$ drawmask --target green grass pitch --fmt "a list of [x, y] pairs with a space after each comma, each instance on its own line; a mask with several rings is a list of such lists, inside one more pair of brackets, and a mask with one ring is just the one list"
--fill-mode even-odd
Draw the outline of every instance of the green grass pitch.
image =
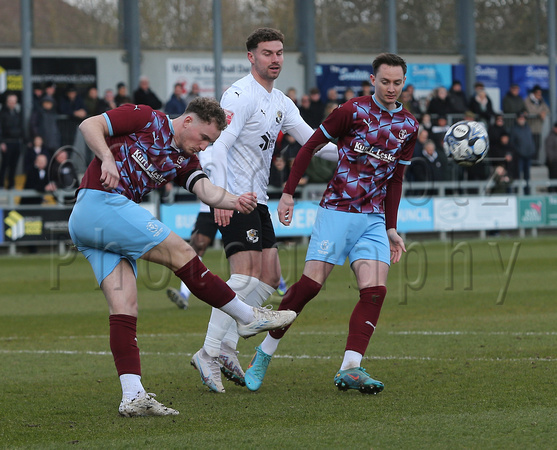
[[[363, 364], [371, 375], [385, 383], [385, 390], [377, 396], [362, 395], [355, 391], [339, 392], [332, 380], [341, 363], [349, 317], [359, 295], [348, 265], [336, 267], [319, 296], [310, 302], [282, 342], [261, 389], [255, 394], [224, 380], [226, 393], [218, 396], [202, 386], [197, 372], [189, 365], [190, 357], [201, 347], [211, 308], [193, 297], [188, 310], [179, 310], [165, 296], [165, 288], [179, 282], [167, 269], [140, 262], [138, 341], [142, 353], [143, 385], [163, 403], [181, 411], [177, 417], [121, 418], [117, 411], [121, 393], [108, 343], [108, 308], [82, 255], [1, 257], [0, 398], [0, 448], [163, 448], [255, 448], [494, 449], [557, 448], [557, 282], [556, 237], [522, 239], [429, 241], [407, 241], [407, 256], [390, 270], [387, 300]], [[305, 248], [280, 248], [283, 273], [292, 284], [302, 271]], [[203, 258], [208, 268], [227, 279], [227, 264], [220, 251], [212, 250]], [[240, 359], [245, 368], [262, 336], [239, 342]], [[270, 302], [276, 306], [281, 298], [273, 296]]]

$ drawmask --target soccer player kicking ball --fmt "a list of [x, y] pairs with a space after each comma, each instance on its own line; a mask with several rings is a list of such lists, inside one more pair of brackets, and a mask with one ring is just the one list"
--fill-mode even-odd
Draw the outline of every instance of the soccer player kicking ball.
[[[305, 305], [316, 296], [335, 265], [342, 265], [347, 257], [356, 276], [360, 295], [349, 322], [349, 330], [343, 362], [333, 381], [339, 390], [356, 389], [363, 393], [375, 394], [383, 390], [384, 385], [368, 375], [361, 362], [377, 323], [386, 293], [386, 284], [390, 261], [398, 262], [405, 248], [403, 240], [396, 231], [397, 214], [401, 195], [404, 169], [411, 161], [419, 123], [397, 100], [405, 84], [406, 64], [398, 55], [383, 53], [374, 60], [371, 81], [375, 88], [375, 94], [351, 99], [332, 112], [298, 153], [278, 206], [279, 220], [285, 225], [290, 225], [294, 206], [292, 195], [314, 152], [330, 140], [337, 143], [339, 158], [337, 168], [321, 200], [308, 249], [302, 278], [290, 288], [279, 306], [279, 310], [290, 309], [300, 313]], [[246, 386], [254, 392], [260, 388], [271, 359], [288, 328], [269, 332], [256, 351], [245, 373]]]
[[238, 333], [245, 338], [264, 330], [291, 324], [297, 315], [291, 311], [271, 311], [253, 307], [241, 302], [227, 284], [208, 270], [187, 243], [138, 204], [149, 192], [173, 180], [198, 196], [200, 200], [215, 207], [236, 210], [244, 214], [250, 213], [256, 206], [256, 196], [253, 192], [236, 196], [212, 184], [202, 170], [196, 155], [217, 139], [227, 124], [225, 113], [214, 99], [200, 98], [190, 103], [183, 115], [173, 120], [148, 106], [128, 104], [81, 122], [80, 129], [87, 144], [96, 156], [88, 167], [77, 193], [77, 199], [69, 220], [69, 230], [73, 242], [89, 261], [109, 306], [110, 345], [122, 388], [122, 399], [118, 410], [122, 416], [175, 415], [179, 412], [165, 406], [154, 399], [154, 395], [146, 392], [141, 382], [141, 366], [136, 334], [138, 307], [136, 279], [136, 260], [140, 258], [166, 266], [185, 282], [197, 297], [234, 318], [238, 324]]

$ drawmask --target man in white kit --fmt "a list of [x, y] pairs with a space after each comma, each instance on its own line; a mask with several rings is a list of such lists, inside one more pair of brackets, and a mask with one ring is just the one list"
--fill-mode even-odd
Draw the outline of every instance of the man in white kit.
[[[273, 86], [282, 69], [284, 36], [280, 31], [269, 28], [259, 28], [248, 37], [246, 43], [248, 60], [251, 64], [251, 73], [234, 83], [223, 95], [221, 105], [228, 115], [229, 124], [213, 146], [213, 178], [216, 185], [224, 187], [231, 193], [244, 192], [248, 189], [257, 193], [258, 205], [250, 215], [230, 214], [226, 210], [214, 209], [215, 219], [221, 232], [231, 275], [227, 283], [236, 293], [239, 298], [251, 305], [262, 305], [276, 289], [279, 284], [281, 272], [276, 239], [267, 204], [267, 191], [270, 169], [275, 143], [280, 131], [291, 134], [302, 146], [314, 132], [301, 117], [298, 109], [291, 99]], [[220, 372], [236, 384], [245, 385], [244, 373], [238, 361], [236, 349], [238, 336], [235, 323], [229, 316], [213, 308], [204, 345], [192, 358], [192, 364], [200, 373], [202, 382], [215, 392], [224, 393]], [[337, 160], [336, 147], [332, 144], [320, 152], [320, 156]]]

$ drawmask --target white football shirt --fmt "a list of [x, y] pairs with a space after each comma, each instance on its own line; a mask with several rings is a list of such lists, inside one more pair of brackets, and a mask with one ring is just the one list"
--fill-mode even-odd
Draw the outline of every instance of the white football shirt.
[[[299, 125], [305, 123], [301, 117], [298, 109], [291, 99], [277, 89], [273, 89], [270, 93], [256, 81], [251, 73], [236, 82], [224, 93], [220, 105], [232, 115], [230, 123], [219, 139], [235, 137], [233, 144], [229, 148], [227, 154], [227, 168], [226, 172], [227, 190], [236, 195], [240, 195], [246, 192], [257, 192], [258, 203], [266, 204], [268, 199], [267, 192], [271, 162], [277, 138], [281, 130], [285, 133]], [[215, 147], [219, 146], [217, 140]]]

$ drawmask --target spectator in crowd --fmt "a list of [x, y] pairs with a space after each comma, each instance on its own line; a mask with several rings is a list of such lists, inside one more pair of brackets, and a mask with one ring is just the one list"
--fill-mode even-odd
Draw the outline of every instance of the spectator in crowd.
[[117, 107], [127, 103], [133, 103], [133, 102], [130, 96], [128, 95], [126, 83], [120, 82], [117, 85], [117, 92], [115, 97], [114, 98]]
[[449, 111], [450, 114], [463, 114], [467, 111], [468, 107], [468, 102], [465, 94], [462, 88], [462, 83], [458, 80], [454, 80], [448, 93]]
[[300, 103], [298, 107], [300, 111], [300, 113], [305, 122], [311, 125], [310, 121], [309, 119], [311, 114], [310, 109], [311, 102], [309, 94], [303, 94], [300, 100]]
[[31, 171], [35, 164], [37, 156], [42, 154], [42, 155], [46, 156], [48, 163], [50, 160], [51, 155], [50, 153], [44, 144], [43, 138], [39, 135], [33, 137], [32, 141], [27, 147], [27, 148], [24, 160], [24, 170], [26, 174]]
[[[282, 189], [285, 183], [288, 178], [289, 172], [289, 167], [281, 153], [273, 158], [273, 162], [270, 169], [270, 175], [269, 184], [270, 186]], [[274, 197], [275, 198], [280, 198], [280, 194]]]
[[526, 183], [524, 191], [525, 195], [530, 195], [530, 188], [529, 184], [531, 163], [536, 153], [536, 149], [533, 135], [527, 121], [527, 113], [522, 113], [517, 116], [516, 121], [510, 132], [510, 144], [517, 153], [512, 157], [516, 161], [514, 178], [523, 179]]
[[372, 92], [372, 87], [371, 83], [367, 80], [363, 80], [361, 84], [361, 90], [359, 96], [368, 96], [372, 95], [373, 91]]
[[520, 94], [520, 86], [517, 84], [512, 84], [507, 92], [504, 97], [502, 103], [502, 107], [503, 113], [508, 114], [513, 114], [515, 115], [524, 112], [526, 109], [524, 101]]
[[[553, 181], [557, 181], [557, 122], [555, 122], [550, 133], [548, 135], [545, 140], [546, 162], [549, 172], [549, 178]], [[550, 192], [557, 192], [557, 187], [550, 187]]]
[[57, 114], [54, 108], [54, 99], [49, 96], [44, 96], [41, 101], [41, 105], [38, 110], [33, 113], [31, 119], [31, 134], [34, 136], [40, 135], [43, 139], [44, 145], [51, 155], [61, 146], [61, 135], [58, 125]]
[[430, 113], [426, 113], [421, 117], [420, 124], [420, 129], [426, 129], [430, 134], [432, 129], [433, 125], [433, 124]]
[[490, 144], [497, 143], [499, 142], [501, 135], [509, 133], [504, 123], [504, 116], [501, 114], [496, 114], [494, 122], [488, 127], [488, 135]]
[[339, 101], [339, 97], [337, 89], [334, 87], [327, 89], [327, 96], [326, 103], [336, 103], [338, 106]]
[[344, 93], [343, 103], [355, 97], [355, 93], [353, 89], [349, 87], [347, 87]]
[[534, 140], [536, 151], [535, 159], [537, 155], [540, 148], [541, 140], [541, 135], [544, 123], [550, 112], [549, 108], [543, 97], [542, 90], [539, 85], [535, 85], [532, 89], [532, 91], [524, 101], [526, 110], [528, 114], [528, 121]]
[[115, 99], [114, 91], [111, 89], [106, 89], [104, 93], [103, 97], [100, 101], [100, 113], [105, 112], [109, 110], [114, 109], [117, 107]]
[[289, 97], [294, 103], [294, 104], [298, 106], [297, 94], [297, 90], [293, 87], [291, 87], [287, 89], [285, 93], [287, 97]]
[[514, 172], [513, 165], [513, 156], [516, 152], [510, 144], [510, 134], [506, 132], [498, 136], [496, 140], [490, 141], [490, 147], [488, 155], [488, 160], [491, 164], [494, 170], [499, 166], [502, 166], [509, 175]]
[[19, 204], [41, 204], [44, 200], [44, 194], [47, 192], [52, 192], [56, 190], [55, 184], [50, 181], [47, 171], [49, 161], [45, 154], [40, 153], [36, 157], [31, 166], [26, 172], [26, 179], [24, 189], [35, 190], [39, 195], [35, 197], [22, 197]]
[[415, 89], [413, 84], [407, 84], [403, 92], [406, 91], [408, 94], [410, 98], [409, 102], [413, 111], [416, 111], [418, 115], [416, 116], [419, 120], [420, 117], [423, 113], [423, 109], [421, 105], [419, 100], [415, 97], [415, 92], [414, 94]]
[[4, 106], [0, 112], [0, 152], [2, 156], [2, 160], [0, 164], [0, 189], [5, 188], [5, 178], [7, 173], [7, 189], [14, 189], [16, 171], [21, 151], [21, 147], [23, 135], [23, 119], [19, 108], [17, 95], [13, 93], [9, 93], [6, 97]]
[[87, 114], [87, 117], [91, 117], [91, 116], [99, 114], [103, 112], [101, 100], [98, 96], [98, 90], [96, 86], [90, 86], [87, 90], [86, 96], [83, 100]]
[[285, 133], [283, 136], [281, 149], [280, 153], [284, 158], [288, 165], [290, 167], [294, 160], [301, 146], [291, 134]]
[[184, 100], [186, 105], [187, 106], [191, 101], [200, 96], [200, 88], [198, 83], [194, 82], [191, 87], [190, 91], [189, 92], [186, 96]]
[[321, 94], [319, 88], [315, 87], [310, 89], [309, 94], [310, 99], [309, 112], [307, 119], [303, 119], [315, 130], [320, 125], [324, 118], [324, 114], [325, 106], [321, 99]]
[[73, 204], [75, 199], [75, 191], [79, 185], [79, 181], [75, 167], [73, 163], [70, 159], [68, 151], [64, 148], [60, 148], [54, 154], [49, 167], [49, 176], [50, 180], [57, 189], [67, 193], [63, 198], [64, 204]]
[[[66, 94], [60, 101], [58, 112], [63, 115], [67, 116], [66, 120], [60, 125], [61, 139], [61, 145], [73, 145], [74, 143], [77, 127], [81, 121], [87, 117], [88, 113], [84, 102], [81, 96], [77, 92], [75, 85], [69, 85], [66, 90]], [[45, 135], [41, 133], [44, 137]]]
[[160, 110], [162, 106], [162, 103], [156, 94], [151, 90], [150, 85], [150, 79], [144, 75], [139, 78], [139, 84], [138, 88], [134, 92], [134, 104], [143, 104], [147, 105], [156, 110]]
[[[491, 179], [492, 183], [489, 189], [489, 194], [501, 194], [510, 193], [510, 187], [512, 179], [507, 169], [502, 165], [497, 165], [494, 169]], [[491, 234], [498, 234], [497, 232], [493, 233]]]
[[475, 84], [475, 94], [471, 97], [469, 105], [470, 111], [476, 115], [476, 119], [483, 122], [485, 124], [486, 128], [490, 125], [492, 118], [495, 114], [491, 100], [487, 94], [484, 87], [483, 83], [479, 82]]
[[402, 91], [401, 96], [399, 100], [407, 110], [413, 114], [415, 116], [420, 114], [420, 111], [414, 108], [419, 107], [419, 102], [417, 107], [415, 101], [414, 103], [411, 92], [406, 89]]
[[41, 105], [41, 100], [44, 94], [44, 90], [41, 84], [35, 83], [33, 85], [33, 92], [32, 103], [33, 105], [32, 110], [34, 111], [38, 109]]
[[[427, 182], [444, 181], [448, 179], [448, 161], [446, 156], [443, 151], [438, 148], [433, 140], [427, 139], [423, 145], [421, 154], [412, 158], [412, 165], [408, 167], [407, 171], [406, 178], [418, 182]], [[436, 193], [434, 189], [426, 189], [419, 193], [423, 195], [433, 195]]]
[[425, 144], [425, 142], [429, 140], [429, 132], [426, 128], [420, 127], [418, 133], [413, 156], [420, 156], [422, 153], [423, 148]]
[[469, 110], [468, 110], [466, 111], [465, 111], [463, 119], [465, 121], [476, 121], [476, 114]]
[[450, 108], [447, 89], [442, 86], [440, 86], [433, 90], [433, 96], [430, 100], [428, 105], [427, 112], [428, 113], [433, 116], [446, 116], [449, 112]]
[[54, 101], [54, 106], [56, 110], [58, 106], [58, 102], [57, 104], [59, 94], [58, 93], [56, 84], [52, 81], [50, 81], [45, 83], [43, 96], [47, 96], [51, 97]]
[[186, 107], [186, 103], [184, 99], [184, 89], [182, 83], [178, 82], [174, 84], [174, 89], [173, 93], [168, 101], [165, 106], [165, 112], [173, 118], [177, 117], [185, 111]]
[[447, 121], [447, 117], [443, 115], [440, 115], [435, 123], [432, 127], [430, 133], [430, 139], [434, 141], [435, 144], [438, 149], [443, 149], [443, 143], [444, 137], [450, 126]]

